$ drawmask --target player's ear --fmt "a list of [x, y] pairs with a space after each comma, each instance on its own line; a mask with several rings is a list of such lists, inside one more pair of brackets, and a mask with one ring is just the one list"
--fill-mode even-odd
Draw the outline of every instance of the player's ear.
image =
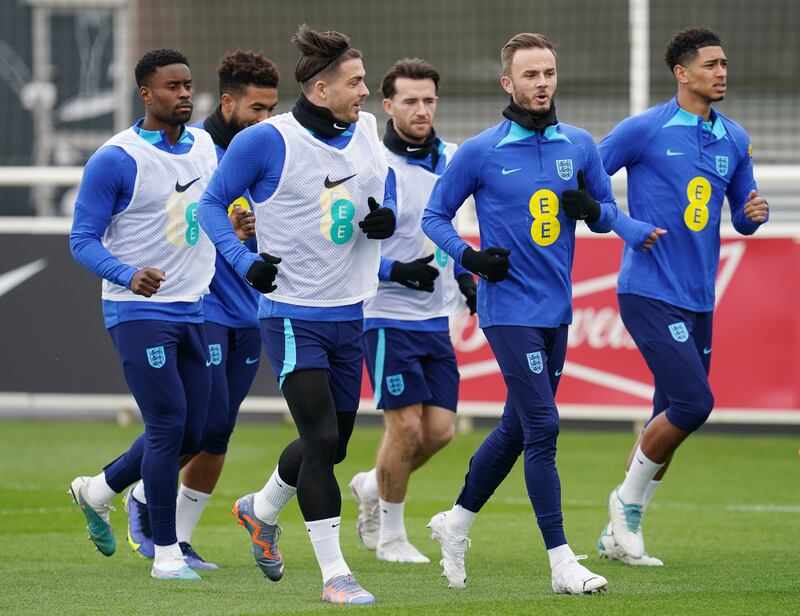
[[142, 101], [147, 105], [151, 104], [152, 96], [151, 91], [146, 85], [142, 85], [139, 89], [139, 96]]
[[513, 90], [513, 85], [509, 76], [504, 73], [500, 78], [500, 83], [502, 87], [508, 94], [512, 94]]
[[685, 83], [688, 82], [688, 78], [687, 71], [686, 67], [678, 64], [673, 67], [673, 73], [677, 81], [681, 83]]
[[385, 98], [384, 98], [382, 102], [383, 108], [387, 115], [392, 116], [394, 115], [392, 102], [391, 99]]
[[220, 103], [223, 110], [227, 113], [232, 112], [235, 105], [235, 101], [233, 97], [228, 93], [226, 92], [221, 95], [220, 99]]

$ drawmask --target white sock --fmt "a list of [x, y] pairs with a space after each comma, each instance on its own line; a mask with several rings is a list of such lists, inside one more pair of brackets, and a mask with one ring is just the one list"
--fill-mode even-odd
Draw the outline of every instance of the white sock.
[[139, 502], [143, 504], [147, 504], [143, 481], [139, 481], [135, 486], [132, 492], [132, 496]]
[[477, 514], [468, 510], [457, 504], [447, 513], [445, 520], [447, 528], [449, 531], [459, 536], [466, 536]]
[[396, 503], [389, 502], [379, 499], [380, 515], [380, 532], [378, 546], [397, 539], [407, 538], [406, 532], [404, 526], [404, 502]]
[[571, 549], [567, 543], [547, 550], [551, 569], [566, 558], [574, 558], [574, 553]]
[[167, 571], [177, 571], [186, 564], [184, 557], [178, 543], [166, 546], [154, 545], [155, 550], [154, 567]]
[[642, 451], [641, 446], [637, 448], [625, 479], [619, 489], [618, 495], [624, 503], [643, 505], [645, 497], [645, 492], [649, 483], [652, 479], [662, 467], [664, 463], [658, 463], [654, 462], [645, 456]]
[[278, 516], [289, 502], [295, 495], [297, 491], [295, 487], [289, 485], [280, 478], [277, 466], [276, 468], [262, 489], [254, 495], [254, 512], [257, 517], [268, 524], [273, 525], [277, 524]]
[[118, 494], [107, 484], [104, 472], [101, 473], [91, 478], [87, 490], [83, 495], [86, 501], [94, 508], [101, 507], [109, 504]]
[[655, 492], [659, 486], [662, 480], [651, 480], [648, 484], [645, 491], [643, 505], [644, 509], [648, 508], [653, 497]]
[[176, 513], [176, 530], [178, 542], [183, 542], [190, 543], [192, 534], [204, 509], [211, 498], [211, 494], [208, 494], [192, 489], [181, 484], [178, 491]]
[[374, 468], [366, 472], [361, 484], [361, 488], [363, 492], [363, 495], [370, 499], [374, 500], [379, 498], [379, 488], [378, 486], [376, 469]]
[[339, 541], [339, 532], [341, 524], [341, 516], [337, 517], [307, 522], [306, 525], [313, 548], [320, 567], [324, 584], [336, 576], [351, 574], [351, 571], [343, 557]]

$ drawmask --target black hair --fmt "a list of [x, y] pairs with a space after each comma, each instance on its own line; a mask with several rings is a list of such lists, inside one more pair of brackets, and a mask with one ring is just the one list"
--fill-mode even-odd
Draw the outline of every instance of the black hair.
[[252, 86], [264, 88], [277, 88], [280, 76], [276, 65], [264, 55], [258, 52], [236, 49], [235, 51], [226, 53], [221, 59], [217, 68], [220, 96], [224, 93], [241, 92], [248, 86]]
[[714, 46], [721, 46], [721, 41], [719, 35], [714, 31], [710, 29], [702, 27], [690, 27], [676, 32], [666, 46], [664, 57], [666, 63], [671, 72], [677, 64], [684, 66], [696, 57], [699, 49], [703, 47]]
[[170, 49], [158, 49], [149, 51], [143, 55], [137, 63], [135, 69], [135, 77], [137, 86], [142, 87], [150, 76], [155, 73], [157, 68], [174, 64], [184, 64], [189, 67], [188, 59], [180, 52]]

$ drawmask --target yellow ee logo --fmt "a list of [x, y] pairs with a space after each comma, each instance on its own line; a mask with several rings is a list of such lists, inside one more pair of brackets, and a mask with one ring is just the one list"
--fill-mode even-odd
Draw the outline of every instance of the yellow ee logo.
[[230, 217], [235, 207], [241, 207], [247, 211], [251, 211], [251, 207], [247, 199], [243, 195], [230, 204], [228, 208], [228, 216]]
[[684, 221], [687, 227], [694, 232], [698, 232], [704, 229], [708, 222], [709, 215], [708, 204], [711, 198], [712, 192], [711, 186], [709, 180], [701, 176], [693, 178], [688, 184], [686, 192], [689, 203], [684, 212]]
[[323, 212], [320, 222], [320, 230], [323, 236], [335, 244], [344, 244], [352, 238], [354, 229], [353, 222], [356, 212], [355, 204], [351, 201], [349, 193], [342, 185], [329, 189], [323, 189], [320, 198], [320, 206]]
[[540, 189], [533, 194], [529, 202], [529, 207], [533, 220], [530, 231], [533, 241], [537, 244], [544, 247], [553, 244], [560, 235], [560, 222], [557, 217], [559, 210], [559, 200], [555, 193], [546, 189]]

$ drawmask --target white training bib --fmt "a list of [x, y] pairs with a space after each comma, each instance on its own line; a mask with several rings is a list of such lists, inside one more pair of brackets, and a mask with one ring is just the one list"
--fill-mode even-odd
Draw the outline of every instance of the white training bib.
[[[426, 237], [421, 228], [421, 219], [434, 185], [439, 176], [418, 165], [409, 164], [406, 157], [392, 152], [383, 147], [389, 165], [395, 173], [398, 211], [398, 225], [393, 236], [381, 243], [382, 256], [396, 261], [407, 262], [433, 254], [434, 258], [430, 265], [439, 269], [439, 275], [435, 281], [433, 294], [408, 288], [398, 283], [380, 280], [376, 296], [365, 301], [365, 317], [414, 321], [450, 316], [459, 312], [463, 307], [460, 293], [453, 272], [453, 260]], [[446, 142], [444, 153], [448, 164], [458, 146]]]
[[131, 201], [127, 208], [112, 217], [104, 235], [103, 244], [107, 250], [122, 262], [137, 268], [159, 268], [165, 272], [166, 278], [155, 295], [149, 298], [134, 294], [130, 289], [103, 280], [102, 299], [115, 301], [194, 302], [206, 293], [215, 269], [215, 247], [200, 227], [197, 216], [198, 202], [217, 165], [217, 157], [211, 137], [203, 130], [186, 127], [195, 139], [191, 150], [184, 154], [174, 154], [158, 149], [141, 137], [131, 128], [117, 134], [103, 145], [121, 147], [136, 162], [137, 172]]
[[265, 201], [253, 203], [256, 219], [256, 234], [259, 252], [267, 252], [282, 259], [275, 282], [277, 289], [267, 296], [270, 300], [303, 306], [343, 306], [358, 303], [376, 292], [380, 253], [380, 241], [368, 240], [357, 224], [369, 213], [368, 198], [373, 197], [379, 204], [383, 202], [387, 165], [377, 134], [374, 116], [362, 111], [349, 145], [340, 150], [323, 143], [297, 122], [291, 113], [281, 114], [264, 121], [273, 125], [282, 135], [286, 150], [286, 158], [279, 183], [273, 195]]

